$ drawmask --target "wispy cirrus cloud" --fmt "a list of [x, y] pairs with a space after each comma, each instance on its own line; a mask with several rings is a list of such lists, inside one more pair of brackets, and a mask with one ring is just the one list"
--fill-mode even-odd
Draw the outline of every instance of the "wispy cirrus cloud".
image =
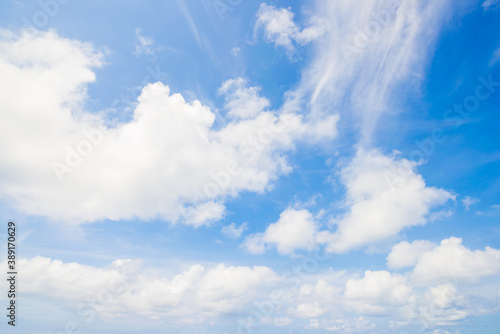
[[[310, 117], [319, 119], [333, 112], [339, 113], [347, 127], [354, 126], [359, 132], [358, 137], [362, 145], [369, 146], [375, 134], [377, 122], [382, 115], [397, 113], [408, 91], [405, 87], [417, 90], [435, 41], [440, 33], [442, 24], [447, 20], [447, 9], [452, 3], [448, 0], [442, 0], [417, 4], [412, 0], [368, 1], [355, 2], [344, 0], [331, 2], [316, 2], [314, 14], [325, 23], [324, 32], [315, 42], [312, 61], [302, 70], [302, 78], [297, 88], [288, 97], [288, 104], [293, 105], [297, 104], [307, 106], [311, 113]], [[288, 9], [277, 9], [263, 4], [262, 8], [273, 13], [280, 13], [272, 16], [288, 23], [277, 25], [283, 29], [269, 30], [268, 41], [290, 47], [297, 28]]]

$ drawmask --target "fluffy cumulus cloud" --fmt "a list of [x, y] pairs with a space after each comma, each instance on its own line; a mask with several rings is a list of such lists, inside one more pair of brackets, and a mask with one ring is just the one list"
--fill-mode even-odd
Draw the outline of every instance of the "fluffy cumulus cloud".
[[334, 299], [341, 299], [341, 288], [332, 284], [321, 278], [315, 283], [306, 283], [301, 285], [298, 290], [296, 296], [297, 305], [289, 312], [298, 318], [317, 318], [333, 311], [332, 305], [334, 309]]
[[[92, 114], [85, 111], [86, 85], [96, 79], [91, 68], [102, 66], [102, 56], [89, 45], [60, 37], [55, 32], [35, 32], [18, 35], [3, 31], [0, 43], [0, 68], [2, 72], [0, 87], [7, 98], [1, 100], [2, 120], [5, 130], [0, 133], [0, 148], [4, 155], [0, 166], [2, 197], [23, 211], [73, 223], [106, 219], [156, 218], [198, 226], [221, 218], [224, 213], [224, 198], [246, 191], [264, 192], [282, 174], [291, 171], [283, 152], [293, 149], [296, 139], [308, 137], [316, 125], [301, 121], [302, 117], [295, 113], [264, 111], [268, 101], [258, 96], [258, 88], [247, 88], [241, 79], [225, 82], [220, 92], [226, 95], [228, 113], [236, 118], [221, 129], [213, 130], [215, 114], [198, 101], [187, 102], [181, 94], [171, 92], [168, 86], [158, 82], [145, 86], [137, 101], [131, 121], [109, 125], [104, 114]], [[335, 129], [325, 135], [330, 138], [336, 134]]]
[[387, 306], [402, 306], [411, 303], [415, 297], [412, 286], [406, 280], [403, 276], [385, 271], [366, 271], [362, 279], [354, 279], [350, 280], [346, 283], [345, 296], [354, 309], [361, 313], [372, 314], [384, 314]]
[[458, 280], [462, 282], [477, 282], [480, 278], [488, 276], [497, 275], [500, 271], [500, 250], [488, 247], [483, 250], [475, 250], [473, 251], [462, 245], [462, 238], [451, 237], [441, 241], [440, 245], [425, 253], [420, 256], [412, 273], [412, 277], [416, 284], [436, 284], [451, 281]]
[[259, 254], [263, 253], [267, 245], [276, 247], [277, 251], [281, 254], [293, 254], [295, 250], [306, 250], [311, 251], [315, 247], [316, 223], [311, 213], [306, 210], [298, 210], [290, 208], [281, 213], [278, 221], [269, 225], [264, 233], [254, 234], [247, 237], [243, 245], [250, 253]]
[[255, 32], [262, 28], [266, 41], [273, 44], [278, 47], [284, 47], [289, 53], [293, 50], [295, 44], [302, 45], [316, 39], [324, 33], [324, 22], [317, 17], [312, 18], [308, 27], [301, 29], [294, 21], [294, 14], [290, 9], [280, 8], [262, 3], [257, 14], [255, 29]]
[[366, 151], [360, 150], [350, 164], [341, 171], [341, 178], [346, 187], [346, 204], [349, 209], [337, 224], [337, 230], [333, 233], [325, 232], [321, 237], [327, 244], [327, 250], [340, 253], [389, 238], [398, 234], [403, 228], [426, 224], [430, 211], [435, 207], [443, 204], [450, 199], [455, 198], [452, 194], [442, 189], [426, 186], [424, 179], [416, 171], [416, 163], [403, 159], [399, 159], [395, 156], [385, 156], [376, 151]]

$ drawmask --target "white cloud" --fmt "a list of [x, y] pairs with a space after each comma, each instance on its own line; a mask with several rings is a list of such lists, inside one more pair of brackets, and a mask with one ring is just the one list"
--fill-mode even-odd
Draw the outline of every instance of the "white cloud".
[[411, 226], [424, 225], [427, 221], [427, 217], [433, 207], [444, 204], [448, 200], [455, 197], [448, 192], [441, 189], [426, 186], [422, 176], [416, 173], [416, 164], [405, 159], [385, 156], [376, 151], [366, 151], [360, 150], [350, 164], [341, 171], [341, 178], [347, 189], [346, 200], [348, 211], [337, 224], [338, 228], [333, 234], [327, 231], [320, 234], [322, 241], [327, 244], [327, 250], [338, 253], [362, 247], [368, 244], [378, 242], [397, 235], [403, 229]]
[[266, 245], [272, 245], [276, 247], [277, 251], [281, 254], [292, 254], [297, 250], [305, 250], [312, 251], [315, 245], [316, 224], [312, 215], [308, 210], [297, 210], [290, 208], [281, 213], [278, 221], [269, 225], [263, 234], [254, 234], [247, 237], [243, 245], [250, 253], [261, 254], [264, 250]]
[[260, 87], [253, 87], [247, 88], [247, 81], [241, 77], [236, 79], [229, 79], [222, 84], [218, 91], [218, 95], [225, 95], [226, 99], [226, 109], [228, 109], [228, 115], [232, 117], [245, 119], [254, 117], [263, 111], [270, 105], [269, 100], [259, 96]]
[[469, 210], [471, 205], [478, 203], [479, 201], [478, 199], [472, 198], [468, 196], [466, 196], [462, 201], [462, 202], [465, 207], [465, 211], [467, 211]]
[[142, 35], [141, 34], [142, 29], [138, 28], [137, 28], [135, 32], [137, 40], [138, 43], [135, 46], [135, 53], [136, 55], [145, 54], [150, 55], [154, 55], [154, 51], [152, 48], [154, 41], [152, 38], [146, 37]]
[[246, 222], [238, 226], [237, 227], [234, 222], [229, 225], [225, 226], [223, 226], [221, 232], [225, 235], [230, 238], [236, 239], [240, 238], [244, 231], [248, 230], [248, 225]]
[[385, 271], [366, 271], [363, 279], [354, 279], [350, 280], [346, 283], [345, 294], [349, 304], [356, 310], [361, 313], [372, 314], [385, 314], [387, 306], [402, 306], [412, 302], [415, 298], [413, 289], [403, 276]]
[[[130, 122], [106, 126], [106, 116], [101, 114], [91, 114], [85, 111], [86, 84], [96, 79], [91, 67], [102, 66], [101, 56], [90, 45], [62, 38], [53, 32], [35, 32], [7, 38], [4, 32], [0, 41], [0, 87], [7, 98], [1, 100], [2, 122], [6, 130], [0, 133], [0, 149], [4, 152], [0, 165], [2, 197], [11, 204], [28, 214], [37, 214], [68, 223], [88, 222], [104, 219], [149, 219], [156, 218], [198, 226], [221, 218], [224, 213], [224, 199], [229, 196], [235, 196], [241, 191], [265, 192], [280, 175], [290, 172], [284, 153], [294, 149], [295, 141], [320, 139], [314, 131], [316, 124], [302, 122], [302, 116], [289, 112], [276, 113], [262, 110], [267, 100], [258, 96], [256, 87], [245, 88], [241, 80], [234, 81], [236, 88], [225, 92], [231, 112], [246, 118], [232, 121], [220, 129], [213, 129], [215, 114], [198, 101], [187, 102], [181, 94], [171, 93], [169, 87], [159, 82], [146, 86], [139, 97]], [[334, 129], [323, 134], [330, 139], [337, 134]], [[243, 108], [250, 100], [256, 103]]]
[[459, 280], [462, 282], [476, 282], [482, 277], [494, 275], [500, 273], [500, 250], [486, 247], [484, 251], [478, 250], [472, 251], [461, 244], [463, 239], [452, 237], [447, 239], [442, 240], [440, 245], [428, 252], [421, 255], [416, 265], [412, 274], [412, 278], [416, 284], [423, 285], [440, 283], [450, 281]]
[[457, 293], [456, 289], [453, 285], [448, 283], [434, 287], [429, 288], [426, 293], [426, 298], [428, 298], [431, 304], [433, 304], [437, 308], [448, 308], [452, 305]]
[[404, 241], [397, 244], [392, 247], [391, 251], [387, 257], [387, 264], [389, 268], [396, 269], [411, 267], [415, 266], [421, 256], [425, 253], [432, 250], [435, 246], [434, 244], [428, 241], [424, 240], [417, 240], [410, 243]]
[[303, 45], [311, 41], [316, 39], [324, 33], [324, 23], [316, 17], [311, 20], [312, 21], [308, 27], [301, 30], [299, 26], [293, 20], [294, 15], [290, 8], [287, 9], [283, 8], [278, 9], [274, 6], [262, 3], [257, 14], [255, 32], [262, 28], [264, 31], [265, 38], [268, 43], [274, 43], [275, 46], [280, 47], [284, 47], [290, 53], [294, 48], [294, 42], [299, 45]]
[[[343, 123], [351, 130], [353, 126], [361, 131], [361, 144], [370, 144], [380, 116], [386, 113], [397, 113], [405, 96], [401, 87], [409, 87], [411, 92], [417, 90], [431, 50], [446, 16], [451, 12], [448, 7], [454, 3], [448, 0], [439, 0], [416, 4], [414, 1], [390, 0], [362, 1], [339, 0], [337, 1], [317, 1], [314, 13], [322, 19], [325, 25], [325, 33], [315, 44], [312, 63], [302, 72], [302, 79], [298, 88], [289, 97], [290, 102], [302, 103], [312, 110], [311, 118], [320, 119], [332, 111], [339, 111], [344, 119]], [[291, 13], [283, 8], [275, 18], [275, 28], [268, 38], [286, 47], [291, 44], [291, 38], [296, 30], [291, 22]]]

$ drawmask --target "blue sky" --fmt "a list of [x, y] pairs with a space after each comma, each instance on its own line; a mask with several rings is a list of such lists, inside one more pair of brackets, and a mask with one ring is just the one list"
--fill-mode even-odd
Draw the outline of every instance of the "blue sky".
[[[271, 1], [210, 0], [165, 2], [48, 0], [37, 2], [8, 0], [0, 3], [0, 218], [5, 222], [1, 243], [6, 243], [7, 221], [14, 220], [18, 227], [19, 305], [16, 329], [2, 322], [2, 332], [35, 333], [411, 333], [498, 333], [500, 322], [500, 176], [499, 125], [500, 85], [500, 4], [497, 0], [471, 1]], [[6, 253], [0, 259], [6, 268]], [[9, 303], [2, 293], [1, 304]]]

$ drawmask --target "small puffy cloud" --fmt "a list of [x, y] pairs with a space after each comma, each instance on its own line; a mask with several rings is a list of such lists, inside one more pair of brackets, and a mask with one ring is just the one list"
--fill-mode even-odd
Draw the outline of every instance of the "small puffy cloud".
[[[337, 301], [341, 300], [342, 292], [342, 287], [339, 286], [325, 280], [325, 276], [321, 275], [319, 279], [315, 282], [301, 284], [297, 291], [296, 298], [296, 305], [288, 312], [298, 318], [316, 318], [331, 313], [337, 306]], [[339, 275], [339, 273], [333, 273], [332, 276]]]
[[385, 314], [387, 306], [402, 306], [407, 304], [415, 298], [413, 289], [403, 276], [385, 271], [366, 271], [363, 279], [351, 279], [346, 283], [344, 296], [347, 298], [347, 303], [360, 313], [371, 314]]
[[251, 87], [247, 88], [247, 81], [241, 77], [236, 79], [229, 79], [222, 84], [218, 91], [218, 95], [225, 95], [225, 107], [228, 111], [228, 115], [234, 118], [238, 118], [245, 119], [254, 117], [264, 110], [265, 108], [269, 107], [269, 100], [259, 96], [260, 87]]
[[138, 55], [145, 54], [150, 55], [154, 55], [154, 51], [152, 48], [154, 41], [152, 38], [146, 37], [142, 35], [141, 34], [142, 29], [138, 28], [137, 28], [135, 32], [137, 42], [135, 45], [135, 54]]
[[[205, 266], [200, 264], [188, 265], [173, 274], [165, 274], [165, 268], [143, 268], [140, 260], [117, 260], [106, 266], [100, 267], [65, 262], [38, 256], [31, 259], [20, 259], [19, 266], [22, 271], [25, 293], [48, 300], [61, 301], [77, 310], [79, 316], [86, 320], [90, 317], [125, 317], [136, 315], [152, 319], [160, 318], [183, 323], [188, 322], [207, 323], [230, 315], [246, 321], [251, 313], [258, 312], [263, 316], [257, 323], [279, 327], [288, 325], [297, 320], [302, 321], [313, 320], [317, 327], [326, 330], [342, 330], [360, 328], [360, 316], [369, 322], [362, 326], [372, 326], [369, 316], [389, 315], [397, 329], [412, 323], [427, 328], [451, 325], [475, 312], [470, 306], [481, 307], [481, 302], [490, 303], [496, 301], [478, 299], [472, 303], [469, 296], [450, 283], [440, 283], [424, 289], [414, 289], [406, 276], [386, 271], [366, 271], [362, 277], [349, 272], [319, 271], [312, 274], [303, 270], [279, 275], [266, 266], [230, 266], [223, 264]], [[498, 287], [495, 283], [492, 288], [492, 296], [497, 295]], [[5, 260], [0, 266], [6, 266]]]
[[469, 210], [471, 205], [478, 203], [479, 201], [478, 199], [472, 198], [468, 196], [466, 196], [462, 201], [463, 206], [464, 204], [465, 210], [466, 211], [468, 211]]
[[248, 230], [248, 225], [246, 222], [238, 226], [237, 227], [234, 222], [229, 225], [225, 226], [222, 227], [221, 232], [228, 237], [233, 239], [237, 239], [240, 238], [244, 231]]
[[316, 244], [316, 223], [311, 213], [306, 210], [298, 210], [290, 208], [281, 213], [278, 221], [269, 225], [264, 233], [251, 235], [246, 239], [243, 245], [250, 253], [262, 253], [264, 249], [265, 245], [271, 246], [275, 246], [277, 250], [280, 254], [292, 254], [297, 250], [305, 250], [312, 251]]
[[473, 251], [463, 246], [461, 238], [452, 237], [447, 239], [442, 240], [440, 244], [430, 251], [423, 254], [418, 260], [412, 274], [412, 278], [415, 283], [421, 285], [434, 284], [442, 282], [452, 281], [456, 279], [467, 282], [477, 282], [482, 277], [495, 275], [500, 272], [500, 250], [486, 247], [484, 251], [478, 250]]
[[316, 39], [324, 33], [325, 29], [324, 25], [321, 20], [315, 18], [309, 27], [302, 29], [293, 21], [294, 15], [290, 9], [280, 8], [262, 3], [257, 13], [257, 17], [255, 31], [262, 29], [264, 33], [265, 40], [269, 43], [273, 43], [276, 47], [283, 47], [290, 53], [294, 48], [294, 44], [303, 45], [311, 41]]
[[387, 257], [387, 264], [389, 268], [396, 269], [411, 267], [415, 266], [421, 256], [425, 253], [432, 250], [436, 246], [433, 243], [425, 240], [417, 240], [410, 243], [404, 241], [397, 244], [392, 247], [391, 251]]

